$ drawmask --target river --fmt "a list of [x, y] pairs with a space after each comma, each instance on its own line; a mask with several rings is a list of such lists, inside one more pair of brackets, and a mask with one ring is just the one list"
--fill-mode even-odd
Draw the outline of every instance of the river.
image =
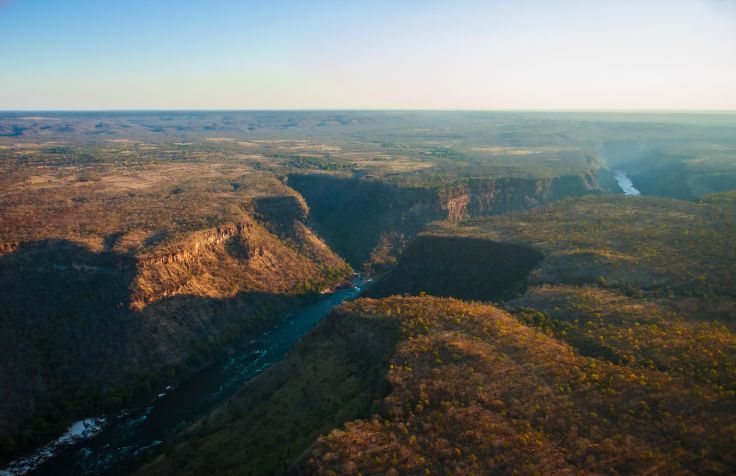
[[167, 441], [179, 430], [210, 411], [218, 404], [231, 396], [246, 382], [280, 359], [294, 344], [335, 307], [344, 301], [358, 296], [365, 283], [359, 278], [355, 278], [352, 288], [340, 289], [286, 318], [274, 328], [245, 344], [233, 355], [223, 357], [174, 387], [163, 388], [157, 400], [148, 406], [107, 418], [95, 418], [75, 423], [59, 446], [50, 445], [29, 458], [19, 461], [2, 471], [0, 475], [30, 474], [43, 475], [96, 475], [113, 474], [131, 465], [142, 453]]
[[624, 170], [616, 170], [614, 173], [614, 177], [620, 187], [625, 195], [634, 196], [640, 195], [640, 191], [635, 188], [632, 181]]

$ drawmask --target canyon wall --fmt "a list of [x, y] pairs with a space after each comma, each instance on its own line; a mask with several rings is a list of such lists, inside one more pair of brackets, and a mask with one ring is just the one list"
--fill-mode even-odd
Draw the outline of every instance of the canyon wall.
[[423, 229], [431, 221], [447, 219], [457, 221], [471, 217], [496, 214], [528, 208], [562, 198], [599, 192], [595, 172], [586, 174], [546, 178], [525, 178], [493, 177], [458, 180], [451, 183], [429, 187], [403, 187], [386, 181], [340, 177], [323, 174], [290, 175], [287, 180], [288, 185], [300, 192], [310, 207], [310, 219], [319, 233], [335, 250], [355, 267], [362, 267], [368, 271], [383, 271], [396, 264], [396, 255], [405, 247], [409, 240]]

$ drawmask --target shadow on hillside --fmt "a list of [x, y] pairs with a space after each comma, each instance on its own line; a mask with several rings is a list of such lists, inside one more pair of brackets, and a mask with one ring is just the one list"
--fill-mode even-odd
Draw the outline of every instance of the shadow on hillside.
[[292, 310], [308, 301], [309, 297], [256, 292], [239, 294], [227, 299], [182, 295], [160, 300], [138, 312], [128, 309], [130, 291], [136, 272], [134, 256], [110, 252], [95, 253], [80, 245], [64, 240], [46, 240], [21, 246], [13, 253], [0, 258], [0, 384], [0, 466], [63, 432], [72, 420], [112, 411], [150, 395], [182, 372], [203, 364], [228, 345], [271, 327]]
[[436, 296], [489, 301], [499, 301], [513, 298], [526, 290], [529, 273], [543, 260], [543, 254], [531, 248], [482, 239], [458, 237], [420, 236], [409, 245], [403, 254], [396, 268], [385, 275], [367, 294], [371, 296], [383, 297], [391, 295], [425, 293]]
[[421, 231], [428, 222], [446, 217], [436, 203], [437, 197], [431, 190], [414, 188], [403, 189], [381, 182], [323, 175], [301, 175], [296, 174], [288, 176], [288, 185], [298, 191], [304, 198], [310, 208], [310, 218], [314, 223], [314, 227], [330, 246], [334, 250], [358, 270], [370, 259], [371, 253], [384, 235], [394, 232], [408, 236], [412, 236]]

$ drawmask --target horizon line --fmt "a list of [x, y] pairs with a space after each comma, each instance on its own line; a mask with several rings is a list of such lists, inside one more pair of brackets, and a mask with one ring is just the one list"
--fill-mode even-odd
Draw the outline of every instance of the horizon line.
[[570, 113], [687, 113], [710, 113], [731, 114], [736, 113], [736, 109], [651, 109], [603, 108], [599, 109], [593, 108], [501, 108], [497, 109], [475, 108], [344, 108], [91, 108], [69, 109], [37, 109], [0, 109], [0, 114], [11, 113], [61, 113], [106, 112], [110, 113], [123, 112], [547, 112]]

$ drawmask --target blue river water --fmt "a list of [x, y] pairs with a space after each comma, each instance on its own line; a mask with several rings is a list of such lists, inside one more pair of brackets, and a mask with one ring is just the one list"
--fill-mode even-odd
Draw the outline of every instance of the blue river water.
[[357, 277], [351, 287], [328, 294], [283, 320], [279, 325], [242, 346], [236, 353], [218, 360], [176, 386], [163, 389], [156, 400], [150, 405], [112, 417], [87, 419], [74, 425], [77, 431], [84, 432], [86, 427], [90, 434], [88, 438], [81, 438], [55, 448], [48, 447], [25, 461], [18, 462], [0, 473], [4, 475], [29, 474], [62, 476], [67, 475], [110, 475], [123, 471], [138, 459], [141, 454], [167, 441], [179, 430], [210, 411], [218, 404], [234, 394], [237, 389], [281, 358], [294, 344], [335, 307], [344, 301], [358, 296], [365, 283]]

